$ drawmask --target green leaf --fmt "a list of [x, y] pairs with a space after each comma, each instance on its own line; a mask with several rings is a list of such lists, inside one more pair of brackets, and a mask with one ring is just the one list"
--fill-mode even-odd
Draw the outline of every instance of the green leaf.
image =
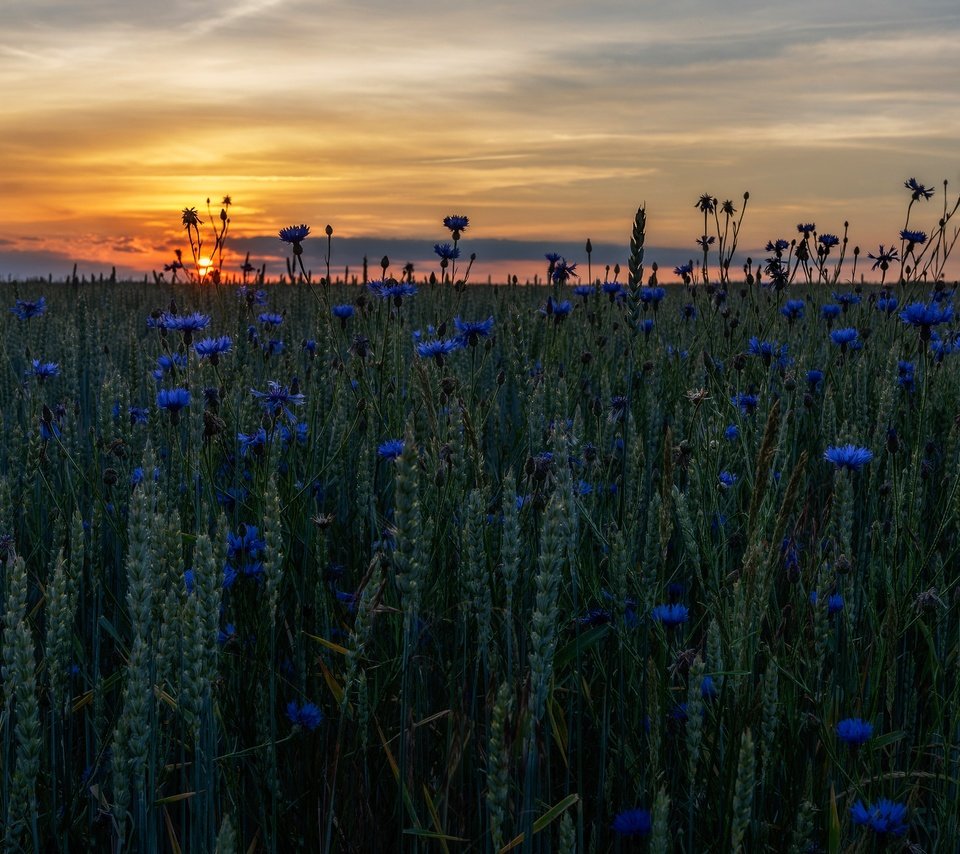
[[566, 666], [577, 657], [578, 653], [582, 655], [586, 651], [600, 642], [609, 632], [611, 628], [609, 624], [603, 624], [591, 628], [564, 646], [555, 655], [555, 669], [559, 670]]

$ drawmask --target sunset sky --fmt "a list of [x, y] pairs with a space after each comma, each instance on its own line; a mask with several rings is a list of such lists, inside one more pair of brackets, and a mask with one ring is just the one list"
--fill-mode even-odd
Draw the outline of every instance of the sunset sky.
[[585, 267], [584, 240], [593, 239], [595, 267], [625, 261], [632, 217], [643, 201], [648, 210], [648, 259], [666, 267], [694, 257], [703, 222], [693, 205], [702, 192], [737, 203], [750, 191], [740, 253], [761, 257], [768, 239], [794, 236], [800, 220], [839, 235], [849, 219], [851, 243], [875, 253], [878, 243], [897, 243], [910, 194], [902, 186], [910, 176], [937, 189], [933, 200], [915, 205], [910, 226], [931, 232], [943, 210], [943, 179], [952, 205], [960, 186], [960, 95], [957, 87], [960, 4], [952, 0], [775, 3], [707, 0], [486, 3], [167, 0], [119, 2], [60, 0], [4, 0], [0, 35], [0, 277], [105, 270], [141, 276], [186, 247], [179, 211], [232, 195], [229, 271], [235, 272], [247, 250], [275, 276], [284, 269], [277, 229], [295, 223], [310, 223], [309, 263], [319, 269], [324, 225], [334, 227], [334, 266], [358, 268], [362, 254], [417, 264], [418, 275], [437, 268], [431, 246], [449, 237], [440, 221], [449, 213], [470, 215], [463, 250], [478, 252], [478, 276], [543, 272], [543, 252], [559, 250]]

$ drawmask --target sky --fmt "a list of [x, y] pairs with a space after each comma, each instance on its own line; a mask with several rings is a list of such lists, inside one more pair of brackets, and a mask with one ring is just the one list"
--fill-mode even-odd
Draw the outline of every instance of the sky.
[[586, 269], [585, 240], [592, 239], [594, 275], [626, 259], [633, 216], [642, 203], [647, 211], [647, 260], [665, 268], [699, 256], [703, 221], [694, 205], [703, 192], [740, 206], [749, 190], [738, 255], [762, 258], [767, 240], [794, 237], [798, 221], [841, 236], [847, 220], [851, 242], [867, 252], [899, 241], [910, 196], [902, 183], [912, 176], [937, 192], [913, 207], [909, 226], [931, 232], [943, 211], [945, 178], [951, 207], [960, 188], [959, 4], [954, 0], [809, 0], [803, 3], [694, 0], [535, 0], [454, 4], [423, 0], [164, 0], [0, 0], [0, 278], [108, 271], [141, 277], [189, 247], [181, 223], [181, 210], [232, 197], [225, 272], [235, 273], [247, 252], [274, 277], [286, 268], [277, 229], [305, 222], [314, 230], [304, 245], [310, 267], [322, 267], [325, 225], [333, 226], [333, 267], [357, 271], [365, 253], [376, 268], [383, 253], [399, 268], [411, 260], [419, 276], [438, 269], [432, 245], [450, 239], [441, 222], [448, 213], [471, 217], [460, 247], [477, 255], [473, 278], [543, 275], [545, 252], [559, 251]]

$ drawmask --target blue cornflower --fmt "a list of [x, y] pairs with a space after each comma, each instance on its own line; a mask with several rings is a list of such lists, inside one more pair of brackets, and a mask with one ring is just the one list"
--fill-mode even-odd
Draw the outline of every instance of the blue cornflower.
[[763, 269], [768, 274], [769, 280], [769, 284], [764, 284], [765, 287], [771, 287], [778, 291], [783, 290], [789, 283], [789, 263], [779, 257], [767, 259]]
[[279, 239], [283, 242], [291, 244], [296, 248], [310, 234], [310, 227], [305, 224], [287, 226], [280, 229], [278, 235]]
[[915, 302], [908, 305], [899, 314], [900, 319], [905, 323], [912, 325], [928, 332], [932, 326], [951, 321], [953, 315], [953, 307], [951, 303], [941, 304], [932, 304], [928, 305], [921, 302]]
[[754, 336], [749, 339], [748, 348], [748, 352], [752, 355], [760, 356], [763, 360], [765, 364], [769, 365], [773, 357], [777, 355], [780, 350], [779, 342], [762, 340]]
[[384, 281], [378, 280], [369, 281], [368, 285], [368, 289], [376, 296], [384, 300], [393, 299], [395, 304], [399, 307], [402, 303], [402, 298], [415, 295], [418, 292], [416, 286], [407, 282], [398, 282], [394, 279], [388, 279]]
[[251, 394], [260, 401], [261, 406], [265, 412], [277, 418], [282, 412], [292, 421], [297, 420], [288, 406], [302, 406], [305, 402], [305, 396], [301, 393], [292, 393], [289, 388], [276, 381], [268, 381], [268, 391], [262, 392], [251, 388]]
[[279, 313], [264, 312], [258, 315], [258, 321], [262, 324], [269, 326], [280, 326], [284, 321], [284, 315]]
[[844, 312], [851, 306], [860, 304], [862, 298], [860, 295], [854, 292], [832, 292], [832, 297], [842, 308]]
[[836, 733], [838, 738], [844, 742], [851, 745], [862, 745], [872, 737], [874, 729], [872, 724], [859, 718], [848, 718], [838, 722], [836, 726]]
[[683, 319], [688, 321], [696, 319], [697, 315], [697, 311], [696, 306], [692, 303], [688, 303], [681, 307], [680, 312]]
[[240, 285], [237, 290], [237, 298], [259, 306], [263, 306], [267, 304], [267, 295], [266, 291], [262, 289], [252, 290], [246, 285]]
[[914, 387], [915, 375], [915, 364], [901, 359], [898, 363], [898, 375], [897, 382], [898, 386], [912, 392]]
[[744, 414], [752, 414], [758, 406], [759, 400], [756, 394], [739, 393], [731, 397], [731, 403], [738, 408]]
[[469, 217], [464, 215], [449, 215], [443, 218], [443, 225], [449, 229], [455, 236], [460, 232], [464, 231], [469, 225]]
[[494, 319], [493, 316], [484, 321], [464, 321], [457, 317], [454, 318], [454, 325], [459, 335], [460, 340], [463, 345], [475, 346], [480, 337], [488, 337], [491, 333], [494, 323]]
[[835, 235], [828, 232], [818, 236], [818, 241], [822, 247], [828, 250], [840, 244], [840, 239]]
[[740, 430], [738, 426], [734, 424], [729, 424], [724, 431], [724, 436], [726, 440], [732, 442], [737, 440], [740, 435]]
[[797, 227], [798, 232], [803, 234], [806, 239], [810, 234], [814, 232], [816, 228], [815, 224], [811, 223], [799, 223]]
[[665, 296], [665, 292], [664, 288], [657, 286], [645, 286], [639, 290], [639, 298], [642, 304], [651, 304], [655, 306], [661, 302]]
[[675, 275], [680, 276], [686, 283], [689, 279], [693, 270], [693, 266], [692, 262], [686, 262], [688, 263], [681, 264], [675, 267], [673, 271]]
[[227, 532], [227, 555], [230, 560], [245, 556], [249, 558], [258, 557], [266, 546], [265, 541], [259, 537], [259, 531], [257, 527], [252, 525], [243, 525], [241, 533]]
[[[186, 569], [184, 573], [184, 585], [188, 595], [192, 595], [195, 588], [195, 571], [192, 569]], [[135, 469], [134, 472], [139, 471], [142, 479], [142, 469]]]
[[867, 448], [849, 444], [845, 445], [828, 447], [824, 453], [824, 459], [834, 464], [837, 469], [846, 469], [852, 472], [858, 471], [873, 459], [873, 452]]
[[45, 363], [35, 358], [32, 362], [32, 370], [26, 373], [32, 373], [41, 383], [46, 379], [58, 376], [60, 372], [59, 364], [50, 362]]
[[839, 316], [841, 312], [841, 307], [836, 304], [826, 304], [821, 307], [821, 315], [826, 321], [831, 321]]
[[17, 299], [14, 306], [10, 310], [19, 320], [29, 320], [33, 318], [42, 316], [46, 311], [47, 307], [45, 297], [41, 297], [34, 301]]
[[627, 397], [623, 395], [614, 395], [611, 399], [610, 407], [611, 411], [610, 416], [611, 421], [616, 421], [621, 419], [627, 411]]
[[620, 836], [631, 837], [648, 836], [652, 830], [652, 817], [649, 811], [638, 808], [633, 808], [621, 812], [615, 816], [611, 829]]
[[[649, 337], [655, 325], [654, 319], [647, 318], [642, 321], [639, 326], [640, 330], [644, 333], [645, 337]], [[717, 364], [716, 360], [714, 364]]]
[[404, 439], [393, 439], [385, 442], [378, 446], [377, 452], [380, 457], [385, 459], [394, 460], [398, 458], [403, 453], [404, 447]]
[[934, 189], [919, 183], [916, 179], [911, 177], [904, 182], [904, 187], [911, 191], [913, 201], [917, 201], [921, 198], [928, 200], [934, 195]]
[[876, 255], [872, 253], [867, 253], [867, 258], [874, 261], [872, 268], [874, 270], [879, 269], [886, 271], [891, 263], [899, 260], [898, 251], [893, 246], [888, 250], [881, 244]]
[[954, 352], [956, 348], [954, 339], [948, 338], [941, 338], [936, 331], [932, 331], [930, 337], [930, 341], [929, 348], [935, 362], [942, 363], [945, 356]]
[[711, 699], [717, 696], [718, 692], [717, 686], [712, 676], [708, 674], [703, 676], [701, 683], [701, 695], [703, 699]]
[[785, 305], [781, 308], [780, 312], [788, 321], [792, 321], [804, 318], [805, 308], [805, 302], [802, 300], [795, 299], [793, 300], [788, 300]]
[[[223, 629], [218, 630], [217, 641], [218, 645], [224, 645], [237, 638], [238, 634], [235, 625], [231, 623], [227, 623]], [[224, 584], [225, 588], [230, 585]]]
[[787, 240], [781, 238], [773, 241], [768, 241], [764, 251], [776, 253], [779, 257], [787, 249], [789, 248], [790, 244]]
[[[842, 595], [838, 593], [834, 593], [828, 597], [827, 606], [827, 610], [828, 616], [832, 616], [843, 610], [845, 604]], [[816, 589], [810, 592], [809, 598], [811, 605], [817, 606], [818, 601], [818, 595]]]
[[339, 304], [332, 307], [331, 312], [334, 317], [340, 320], [340, 325], [342, 330], [347, 330], [347, 321], [355, 315], [355, 307], [351, 304]]
[[558, 302], [554, 302], [552, 297], [548, 297], [547, 307], [539, 309], [540, 314], [546, 316], [552, 316], [556, 322], [560, 322], [568, 317], [572, 310], [572, 305], [569, 300], [565, 300]]
[[157, 358], [157, 368], [151, 373], [158, 385], [168, 373], [173, 373], [178, 369], [186, 368], [187, 364], [187, 360], [186, 356], [179, 353], [173, 353], [172, 355], [162, 354]]
[[454, 246], [449, 243], [438, 243], [434, 245], [434, 252], [441, 260], [446, 261], [458, 259], [460, 256], [460, 248]]
[[850, 808], [851, 817], [854, 824], [866, 826], [878, 835], [886, 835], [903, 836], [908, 828], [908, 824], [905, 820], [907, 813], [907, 805], [882, 798], [874, 803], [865, 805], [861, 800], [857, 800]]
[[456, 338], [435, 340], [417, 343], [415, 348], [418, 355], [422, 358], [434, 358], [438, 365], [442, 366], [444, 357], [461, 348], [462, 345], [460, 340]]
[[900, 232], [900, 238], [908, 244], [907, 252], [911, 251], [914, 246], [923, 244], [927, 241], [927, 236], [925, 232], [920, 230], [913, 230], [905, 229]]
[[807, 371], [806, 378], [809, 388], [811, 392], [816, 391], [817, 388], [824, 379], [824, 371], [817, 369], [811, 369]]
[[261, 427], [256, 432], [251, 434], [237, 433], [237, 439], [241, 454], [241, 456], [246, 456], [248, 451], [252, 450], [256, 453], [260, 452], [265, 448], [267, 441], [267, 436], [265, 428]]
[[594, 286], [590, 285], [578, 285], [573, 288], [573, 293], [577, 296], [583, 297], [585, 299], [595, 294], [596, 290]]
[[52, 420], [47, 420], [41, 419], [39, 429], [40, 437], [43, 442], [47, 442], [55, 438], [59, 439], [62, 434], [56, 421]]
[[568, 262], [565, 258], [561, 258], [554, 265], [552, 277], [554, 283], [559, 284], [565, 284], [573, 277], [579, 277], [576, 272], [577, 262]]
[[875, 304], [877, 310], [890, 314], [896, 310], [898, 306], [898, 301], [897, 297], [890, 295], [886, 295], [878, 298]]
[[547, 252], [544, 256], [550, 265], [554, 265], [561, 260], [562, 256], [558, 253], [554, 252]]
[[625, 287], [620, 283], [615, 281], [606, 281], [602, 283], [601, 289], [603, 293], [609, 297], [611, 303], [627, 294]]
[[681, 604], [662, 604], [654, 607], [651, 612], [651, 616], [653, 620], [662, 624], [667, 627], [674, 627], [688, 621], [689, 617], [688, 608]]
[[[250, 563], [244, 564], [241, 569], [244, 576], [259, 582], [262, 578], [264, 571], [264, 566], [262, 561], [256, 561]], [[238, 573], [234, 568], [234, 578]]]
[[282, 423], [279, 427], [279, 434], [283, 445], [287, 446], [296, 438], [297, 442], [305, 445], [307, 441], [309, 428], [306, 422], [302, 421], [295, 426], [295, 432]]
[[191, 334], [207, 328], [210, 323], [210, 316], [197, 312], [181, 315], [176, 315], [164, 312], [155, 324], [158, 328], [177, 331], [187, 334]]
[[205, 358], [209, 359], [211, 364], [216, 365], [221, 355], [232, 352], [233, 342], [229, 336], [222, 336], [215, 338], [207, 338], [195, 343], [193, 347], [196, 353], [201, 359]]
[[720, 472], [718, 478], [720, 487], [726, 489], [733, 487], [737, 482], [738, 476], [734, 473], [725, 470]]
[[172, 414], [178, 413], [190, 404], [190, 391], [185, 388], [175, 388], [167, 390], [165, 389], [158, 392], [156, 402], [158, 408], [165, 409]]
[[835, 330], [831, 332], [830, 336], [833, 343], [839, 346], [843, 349], [857, 340], [859, 336], [858, 330], [852, 327], [848, 327]]
[[145, 407], [129, 406], [128, 413], [131, 426], [142, 425], [146, 425], [148, 422], [149, 410]]
[[229, 590], [237, 579], [237, 571], [228, 563], [223, 565], [223, 590]]
[[295, 726], [300, 726], [309, 731], [313, 731], [319, 726], [323, 719], [323, 714], [319, 707], [312, 703], [305, 703], [301, 705], [295, 701], [291, 701], [287, 706], [286, 712], [289, 719]]

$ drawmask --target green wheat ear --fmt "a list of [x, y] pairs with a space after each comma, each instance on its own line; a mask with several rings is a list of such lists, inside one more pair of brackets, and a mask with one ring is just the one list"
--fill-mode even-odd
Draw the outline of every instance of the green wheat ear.
[[642, 286], [646, 215], [645, 217], [645, 206], [641, 205], [637, 211], [634, 222], [630, 244], [629, 269], [629, 285], [632, 292]]
[[636, 332], [640, 318], [640, 303], [639, 294], [643, 279], [643, 266], [646, 218], [644, 204], [637, 209], [634, 221], [630, 244], [630, 253], [628, 263], [629, 308], [628, 319], [629, 326]]

